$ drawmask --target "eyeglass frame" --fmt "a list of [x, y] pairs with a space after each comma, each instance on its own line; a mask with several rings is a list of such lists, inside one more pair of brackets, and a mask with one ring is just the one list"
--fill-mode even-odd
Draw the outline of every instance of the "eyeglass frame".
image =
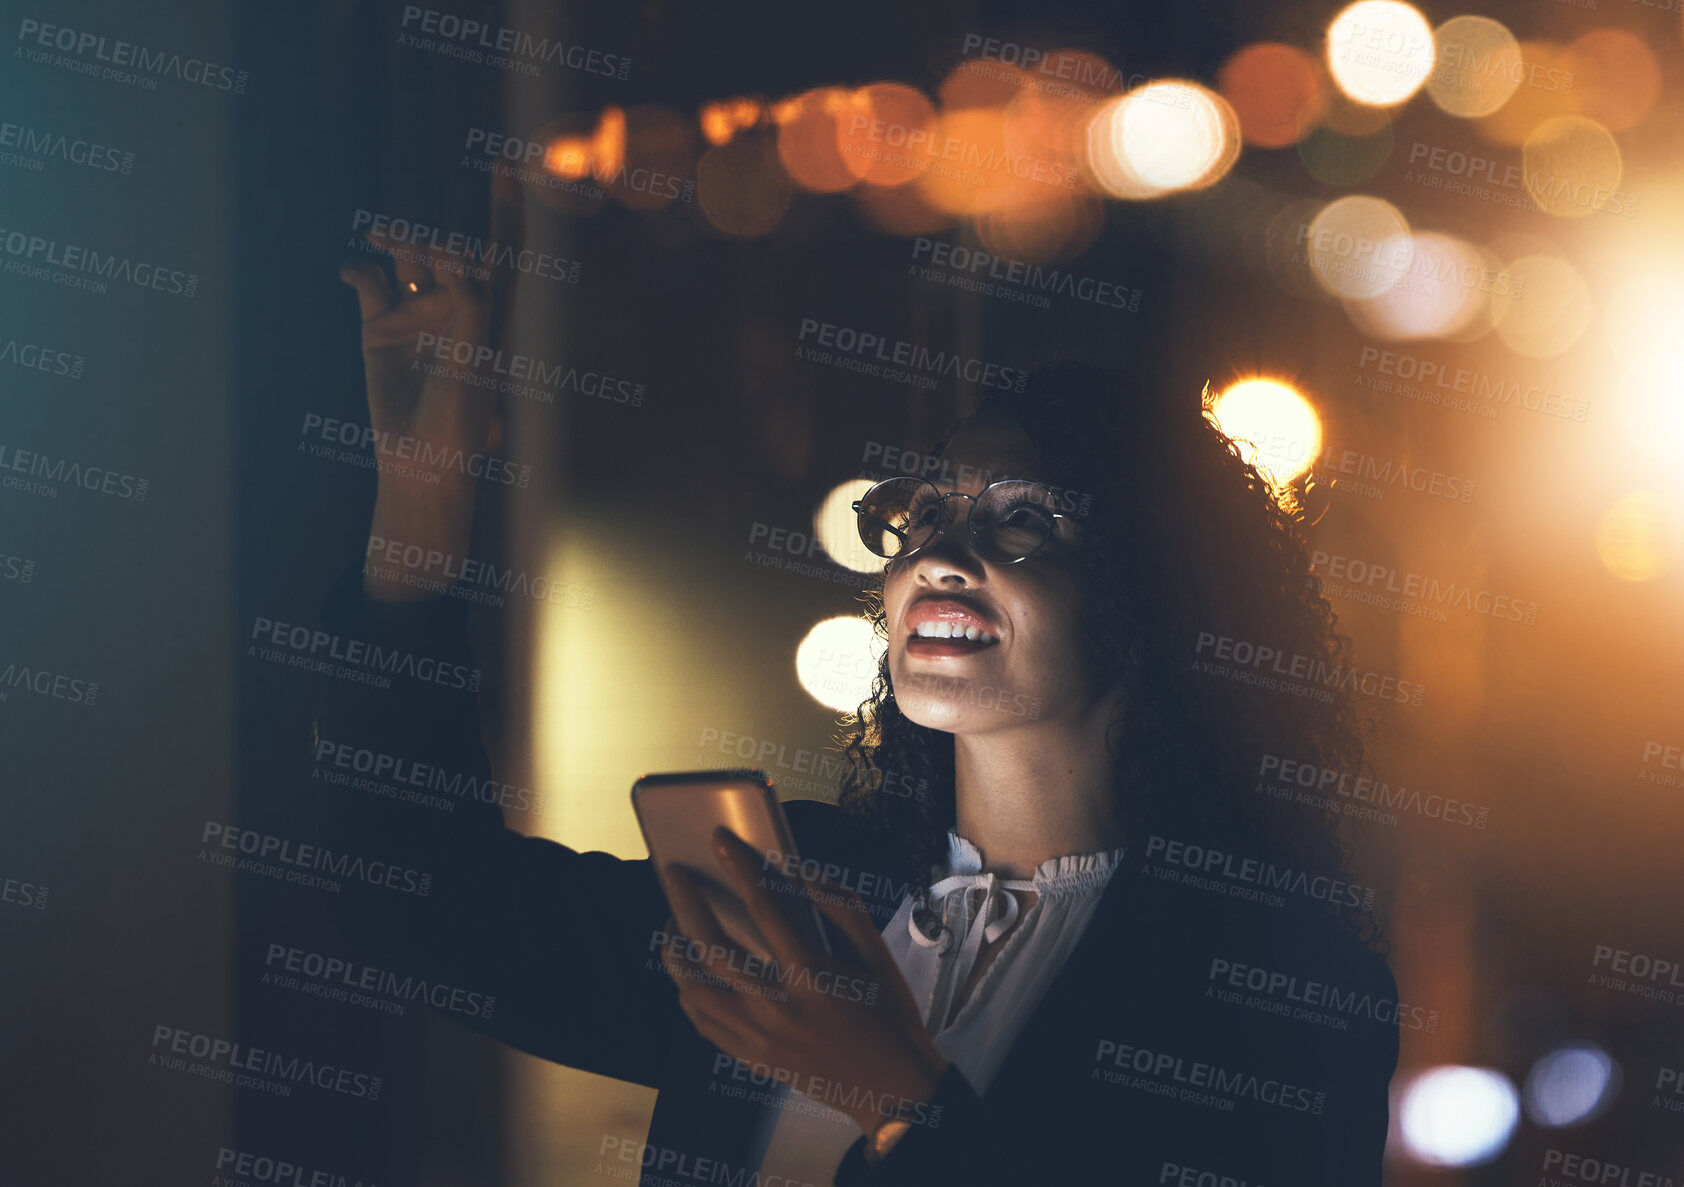
[[[911, 480], [921, 482], [935, 491], [939, 499], [941, 519], [930, 538], [916, 547], [881, 559], [891, 562], [909, 558], [916, 555], [943, 537], [948, 521], [947, 500], [956, 497], [970, 500], [973, 505], [994, 488], [1011, 483], [1025, 483], [1039, 488], [1051, 497], [1052, 489], [1045, 484], [1032, 479], [1009, 478], [990, 483], [975, 495], [954, 491], [943, 491], [927, 478], [908, 475], [901, 475], [879, 480], [866, 490], [863, 497], [853, 501], [851, 507], [856, 515], [856, 530], [863, 503], [873, 490], [890, 482]], [[1017, 564], [1036, 554], [1057, 532], [1057, 523], [1031, 551], [1009, 560], [988, 561], [1000, 565]], [[974, 519], [967, 513], [967, 536], [970, 546], [981, 556]], [[882, 526], [904, 541], [906, 535], [885, 522]], [[1062, 513], [1047, 510], [1055, 520], [1072, 518]], [[861, 533], [862, 541], [870, 551], [869, 545]]]

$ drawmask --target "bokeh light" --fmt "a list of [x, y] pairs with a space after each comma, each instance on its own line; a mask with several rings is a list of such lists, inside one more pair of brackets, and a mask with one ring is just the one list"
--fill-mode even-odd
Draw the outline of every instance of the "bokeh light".
[[1462, 1066], [1440, 1066], [1421, 1072], [1410, 1079], [1400, 1095], [1399, 1122], [1403, 1147], [1414, 1159], [1433, 1166], [1475, 1166], [1491, 1161], [1506, 1147], [1519, 1118], [1519, 1102], [1512, 1082], [1495, 1070]]
[[796, 674], [802, 688], [820, 704], [840, 712], [853, 712], [869, 698], [885, 644], [865, 618], [849, 615], [822, 620], [811, 628], [798, 647], [795, 658]]
[[1398, 209], [1382, 199], [1364, 195], [1354, 195], [1329, 202], [1301, 232], [1301, 247], [1310, 271], [1322, 288], [1336, 297], [1360, 300], [1375, 298], [1400, 282], [1412, 267], [1413, 241], [1409, 224]]
[[1617, 132], [1637, 126], [1654, 109], [1662, 93], [1662, 73], [1654, 53], [1642, 41], [1626, 30], [1608, 28], [1591, 31], [1576, 39], [1567, 49], [1577, 76], [1576, 88], [1583, 113]]
[[1502, 23], [1484, 16], [1460, 15], [1442, 24], [1434, 35], [1438, 49], [1436, 66], [1425, 85], [1430, 99], [1447, 114], [1467, 118], [1487, 116], [1499, 109], [1510, 99], [1524, 75], [1520, 43]]
[[1542, 210], [1557, 217], [1580, 218], [1613, 208], [1623, 171], [1621, 153], [1612, 135], [1599, 122], [1584, 116], [1562, 116], [1543, 122], [1525, 141], [1523, 152], [1523, 176], [1528, 193]]
[[1286, 383], [1268, 378], [1254, 378], [1235, 383], [1223, 391], [1212, 404], [1211, 414], [1224, 434], [1235, 441], [1244, 460], [1258, 468], [1278, 490], [1312, 467], [1320, 452], [1322, 441], [1321, 419], [1307, 399]]
[[1676, 561], [1680, 548], [1680, 525], [1672, 504], [1655, 490], [1638, 490], [1621, 497], [1602, 516], [1595, 529], [1594, 546], [1599, 560], [1614, 577], [1632, 583], [1652, 581], [1668, 571]]
[[790, 202], [791, 184], [781, 165], [775, 144], [769, 136], [757, 134], [741, 137], [709, 149], [697, 164], [696, 201], [710, 224], [727, 235], [746, 238], [767, 234], [781, 222]]
[[1503, 269], [1511, 277], [1507, 292], [1493, 290], [1491, 303], [1496, 331], [1504, 343], [1516, 353], [1535, 358], [1555, 357], [1575, 344], [1591, 321], [1594, 309], [1589, 287], [1575, 267], [1561, 256], [1531, 253], [1509, 261]]
[[1199, 84], [1181, 79], [1151, 82], [1105, 105], [1095, 114], [1088, 133], [1089, 170], [1101, 187], [1114, 197], [1137, 199], [1211, 185], [1228, 171], [1238, 156], [1241, 144], [1237, 117], [1224, 99]]
[[1326, 42], [1327, 66], [1334, 82], [1353, 102], [1386, 108], [1403, 103], [1422, 87], [1432, 70], [1435, 57], [1433, 32], [1425, 17], [1411, 5], [1397, 0], [1358, 0], [1341, 11], [1329, 25]]
[[829, 492], [814, 514], [814, 532], [824, 550], [836, 563], [856, 572], [878, 574], [883, 571], [884, 559], [872, 553], [864, 546], [857, 529], [857, 515], [852, 509], [852, 503], [861, 497], [873, 484], [872, 479], [851, 479], [838, 485]]
[[839, 88], [822, 88], [804, 93], [774, 108], [773, 117], [778, 126], [777, 147], [781, 163], [793, 182], [808, 191], [826, 193], [845, 190], [858, 183], [858, 176], [845, 164], [838, 147], [837, 116], [848, 109], [847, 93]]
[[1328, 108], [1328, 83], [1321, 63], [1300, 48], [1278, 42], [1260, 42], [1244, 47], [1225, 62], [1218, 72], [1218, 90], [1236, 114], [1244, 142], [1265, 148], [1286, 147], [1299, 141], [1322, 117]]
[[1576, 64], [1564, 46], [1551, 42], [1527, 40], [1520, 43], [1521, 61], [1506, 68], [1517, 84], [1507, 102], [1490, 114], [1475, 121], [1474, 126], [1481, 135], [1496, 143], [1518, 147], [1546, 119], [1579, 113], [1580, 101]]
[[934, 105], [922, 92], [900, 83], [878, 82], [853, 91], [835, 115], [838, 153], [844, 165], [854, 176], [875, 185], [892, 187], [909, 183], [926, 171], [932, 161], [944, 159], [943, 145], [931, 141], [931, 126], [936, 116]]
[[1541, 1057], [1530, 1070], [1522, 1090], [1526, 1115], [1539, 1126], [1562, 1127], [1585, 1124], [1604, 1112], [1616, 1097], [1621, 1083], [1621, 1069], [1607, 1052], [1591, 1043], [1560, 1047]]
[[1315, 179], [1329, 186], [1344, 187], [1359, 185], [1373, 178], [1391, 156], [1394, 145], [1394, 136], [1390, 123], [1384, 123], [1376, 132], [1363, 136], [1348, 136], [1326, 127], [1318, 127], [1302, 139], [1296, 149], [1306, 169]]
[[1412, 236], [1411, 284], [1394, 286], [1375, 298], [1346, 304], [1354, 323], [1368, 335], [1393, 340], [1456, 337], [1473, 325], [1488, 308], [1488, 287], [1496, 287], [1492, 262], [1480, 249], [1454, 236], [1438, 233], [1417, 233]]
[[1623, 367], [1616, 390], [1616, 418], [1628, 445], [1642, 455], [1679, 464], [1684, 453], [1684, 371], [1676, 356], [1652, 347]]

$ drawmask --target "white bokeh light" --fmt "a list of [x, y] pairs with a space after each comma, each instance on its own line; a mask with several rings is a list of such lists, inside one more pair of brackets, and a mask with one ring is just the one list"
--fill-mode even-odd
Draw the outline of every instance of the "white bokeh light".
[[1492, 1069], [1450, 1065], [1429, 1069], [1414, 1076], [1403, 1090], [1398, 1115], [1404, 1149], [1416, 1160], [1434, 1166], [1475, 1166], [1492, 1160], [1507, 1146], [1519, 1117], [1518, 1093], [1507, 1077]]
[[1619, 1066], [1606, 1051], [1592, 1044], [1574, 1044], [1551, 1051], [1536, 1062], [1526, 1078], [1523, 1093], [1526, 1114], [1535, 1123], [1548, 1127], [1563, 1127], [1586, 1123], [1603, 1113], [1617, 1095], [1622, 1077]]
[[802, 688], [823, 706], [842, 712], [854, 712], [869, 696], [886, 643], [874, 633], [870, 622], [862, 617], [847, 615], [822, 620], [811, 628], [798, 647], [795, 658], [796, 673]]

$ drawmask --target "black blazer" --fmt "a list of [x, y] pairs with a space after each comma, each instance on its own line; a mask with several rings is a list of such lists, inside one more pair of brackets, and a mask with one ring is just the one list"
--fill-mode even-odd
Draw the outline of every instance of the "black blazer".
[[[1396, 985], [1383, 959], [1310, 905], [1265, 906], [1163, 881], [1132, 854], [1111, 881], [1085, 934], [1018, 1036], [987, 1093], [979, 1096], [954, 1066], [940, 1082], [923, 1123], [913, 1125], [876, 1169], [865, 1165], [858, 1141], [838, 1168], [836, 1184], [981, 1187], [1063, 1182], [1355, 1187], [1379, 1183], [1388, 1119], [1388, 1083], [1397, 1059]], [[745, 1096], [678, 1008], [676, 990], [659, 963], [667, 905], [649, 862], [576, 851], [504, 828], [500, 808], [462, 794], [450, 813], [324, 782], [319, 796], [325, 839], [349, 852], [401, 863], [434, 876], [426, 897], [348, 882], [337, 898], [344, 928], [367, 960], [495, 997], [490, 1016], [446, 1010], [449, 1016], [530, 1055], [660, 1089], [642, 1164], [643, 1183], [784, 1185], [756, 1175], [770, 1105]], [[490, 775], [472, 693], [397, 675], [389, 691], [328, 677], [317, 714], [317, 774], [334, 770], [332, 747], [349, 746], [481, 781]], [[323, 614], [326, 631], [443, 662], [470, 664], [465, 605], [442, 598], [395, 607], [363, 600], [358, 569], [337, 583]], [[886, 868], [874, 842], [829, 804], [801, 800], [785, 805], [800, 853], [858, 874]], [[882, 895], [867, 902], [880, 927], [899, 904]], [[1245, 966], [1260, 992], [1232, 988], [1232, 970]]]

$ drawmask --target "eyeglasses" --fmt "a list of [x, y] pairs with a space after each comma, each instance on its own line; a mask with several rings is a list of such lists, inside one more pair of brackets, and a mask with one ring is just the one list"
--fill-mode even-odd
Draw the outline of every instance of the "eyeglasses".
[[1006, 480], [993, 483], [976, 495], [942, 491], [926, 478], [898, 477], [876, 483], [854, 504], [861, 540], [872, 553], [889, 559], [911, 557], [942, 535], [947, 522], [946, 501], [956, 498], [972, 500], [968, 525], [970, 546], [984, 560], [1001, 565], [1022, 562], [1044, 544], [1064, 516], [1050, 509], [1056, 504], [1051, 489], [1029, 480]]

